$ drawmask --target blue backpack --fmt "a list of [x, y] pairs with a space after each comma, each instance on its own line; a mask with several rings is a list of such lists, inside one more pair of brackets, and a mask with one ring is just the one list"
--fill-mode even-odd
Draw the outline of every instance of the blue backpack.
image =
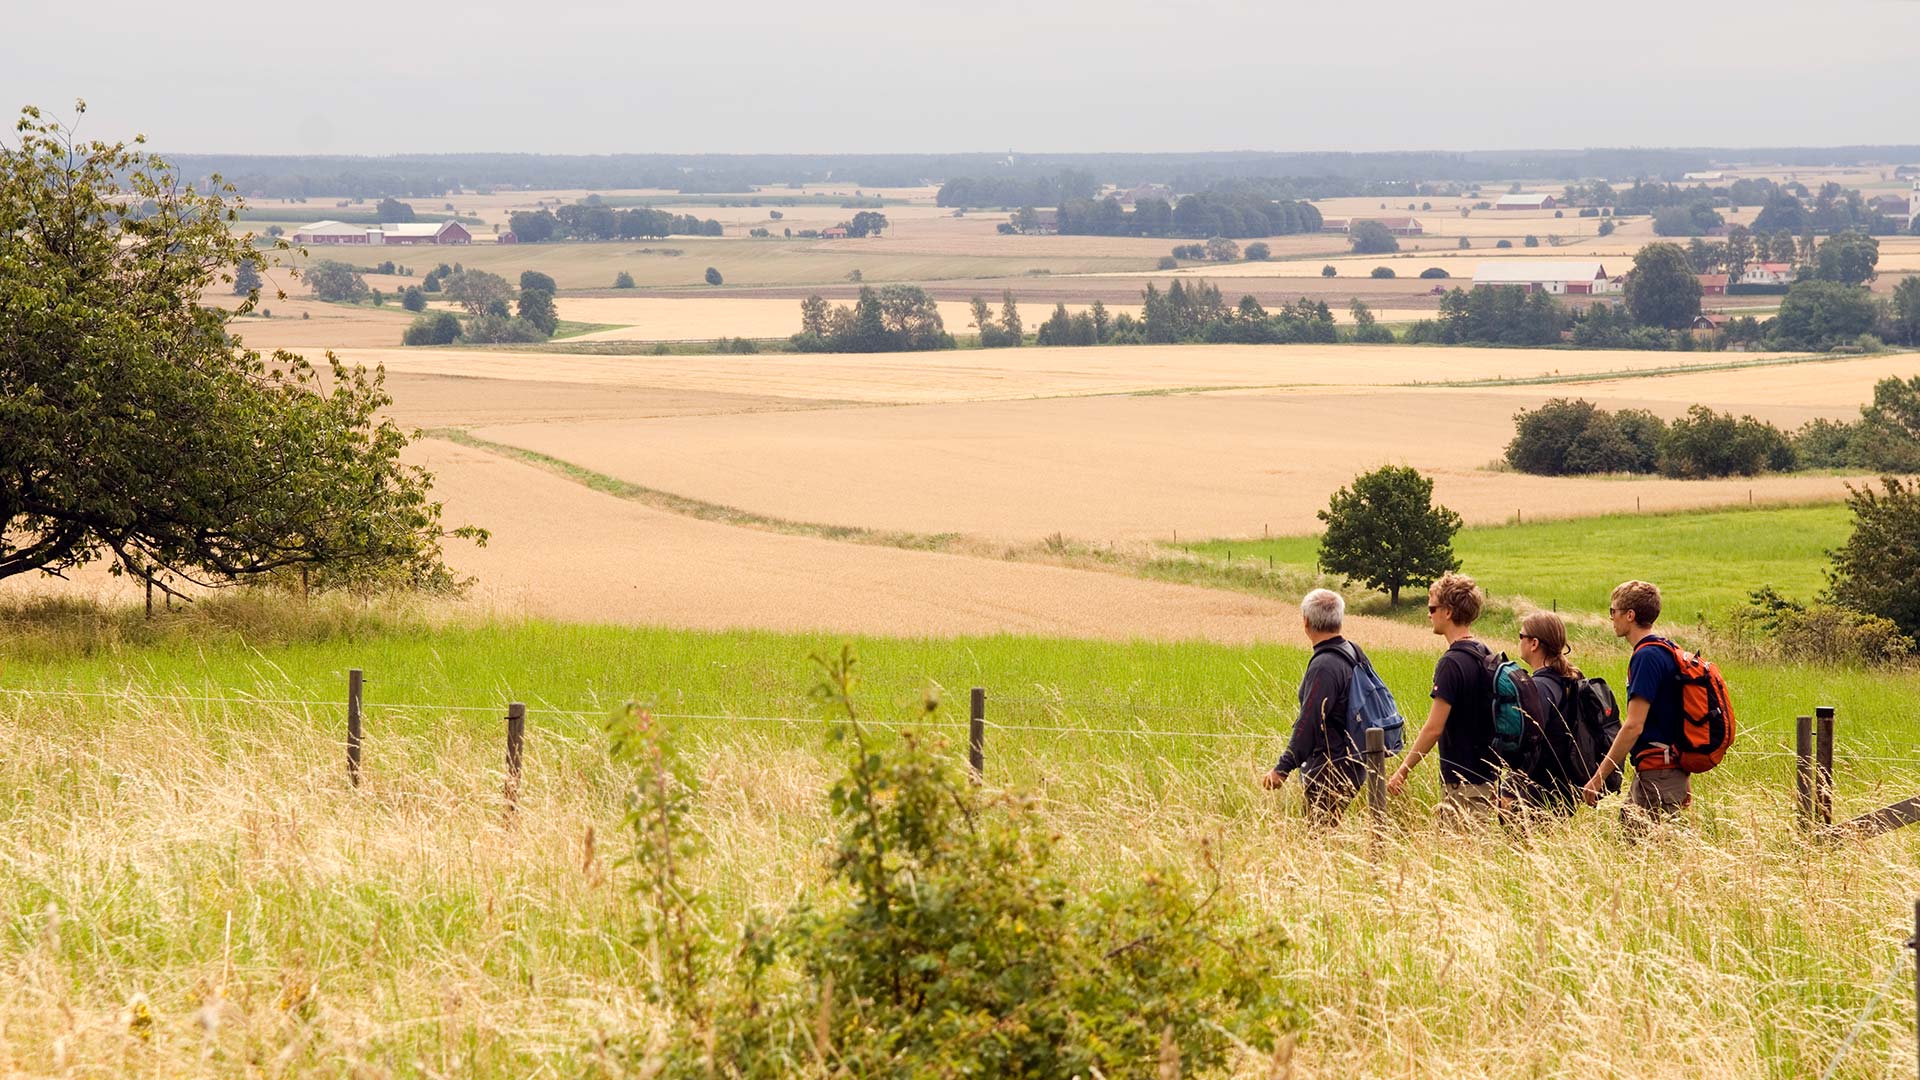
[[1377, 728], [1383, 731], [1386, 751], [1389, 756], [1397, 754], [1403, 749], [1404, 720], [1391, 693], [1370, 664], [1362, 659], [1351, 644], [1343, 641], [1337, 650], [1353, 667], [1348, 696], [1347, 735], [1356, 757], [1366, 748], [1366, 731]]

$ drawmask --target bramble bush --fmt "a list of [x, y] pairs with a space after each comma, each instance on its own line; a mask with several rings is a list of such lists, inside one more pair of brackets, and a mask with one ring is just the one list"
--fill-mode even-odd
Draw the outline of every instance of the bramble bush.
[[[643, 955], [653, 958], [652, 998], [669, 1016], [663, 1036], [624, 1048], [639, 1075], [678, 1077], [900, 1076], [1115, 1077], [1221, 1068], [1253, 1046], [1268, 1054], [1303, 1017], [1286, 993], [1284, 937], [1217, 877], [1199, 884], [1171, 867], [1100, 887], [1055, 866], [1055, 835], [1032, 799], [971, 783], [938, 745], [909, 732], [884, 749], [876, 743], [854, 702], [857, 663], [850, 646], [819, 662], [825, 677], [814, 694], [837, 719], [830, 737], [846, 768], [827, 796], [834, 831], [827, 848], [827, 878], [778, 919], [746, 919], [723, 948], [713, 904], [696, 886], [702, 851], [692, 771], [660, 721], [630, 708], [610, 724], [612, 758], [634, 771], [624, 820], [631, 839], [632, 894], [643, 910]], [[934, 721], [939, 704], [928, 699], [920, 719]]]

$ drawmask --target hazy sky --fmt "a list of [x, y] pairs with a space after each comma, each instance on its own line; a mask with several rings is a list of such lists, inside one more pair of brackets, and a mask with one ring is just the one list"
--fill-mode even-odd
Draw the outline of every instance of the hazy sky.
[[1920, 32], [1916, 0], [1789, 0], [1456, 4], [1431, 2], [1037, 0], [943, 5], [815, 0], [668, 3], [573, 0], [407, 4], [391, 0], [177, 6], [121, 1], [0, 0], [0, 105], [36, 104], [65, 113], [77, 96], [90, 102], [84, 135], [147, 134], [161, 151], [384, 153], [403, 151], [652, 152], [813, 152], [1488, 149], [1528, 147], [1920, 143], [1920, 81], [1912, 70]]

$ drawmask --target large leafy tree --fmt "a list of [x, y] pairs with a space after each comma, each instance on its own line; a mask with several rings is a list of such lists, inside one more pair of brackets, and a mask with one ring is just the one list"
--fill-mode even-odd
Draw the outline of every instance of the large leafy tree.
[[1318, 562], [1323, 570], [1388, 592], [1390, 603], [1397, 605], [1399, 593], [1405, 586], [1425, 584], [1460, 566], [1450, 544], [1463, 522], [1459, 515], [1450, 509], [1432, 505], [1432, 481], [1411, 467], [1387, 466], [1356, 478], [1351, 488], [1341, 488], [1317, 517], [1328, 527], [1322, 537]]
[[1831, 596], [1840, 605], [1892, 620], [1908, 636], [1920, 634], [1920, 484], [1889, 476], [1883, 479], [1884, 493], [1876, 493], [1871, 484], [1858, 489], [1849, 488], [1848, 502], [1854, 516], [1854, 528], [1846, 544], [1832, 554]]
[[[441, 506], [429, 498], [431, 477], [399, 459], [407, 438], [377, 412], [388, 403], [381, 372], [347, 367], [331, 357], [326, 379], [301, 357], [279, 352], [266, 360], [228, 335], [230, 314], [198, 303], [204, 291], [232, 283], [227, 269], [254, 255], [248, 241], [228, 229], [237, 214], [224, 184], [200, 191], [135, 144], [79, 143], [66, 128], [28, 107], [20, 116], [13, 145], [0, 144], [0, 578], [37, 571], [54, 574], [100, 559], [173, 592], [188, 582], [214, 586], [280, 572], [315, 571], [323, 584], [371, 582], [448, 585], [453, 579], [441, 558]], [[256, 291], [237, 310], [253, 310]]]
[[1701, 287], [1685, 249], [1675, 244], [1662, 242], [1646, 245], [1636, 254], [1632, 271], [1628, 274], [1625, 291], [1627, 306], [1636, 321], [1643, 325], [1674, 329], [1687, 327], [1700, 312]]

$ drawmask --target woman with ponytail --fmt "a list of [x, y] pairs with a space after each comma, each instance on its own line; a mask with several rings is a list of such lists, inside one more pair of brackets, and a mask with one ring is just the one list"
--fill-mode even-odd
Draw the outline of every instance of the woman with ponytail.
[[1528, 666], [1547, 706], [1547, 715], [1538, 718], [1543, 735], [1523, 771], [1531, 782], [1537, 802], [1558, 811], [1571, 813], [1579, 804], [1578, 790], [1585, 778], [1577, 775], [1581, 771], [1577, 760], [1571, 721], [1562, 707], [1582, 673], [1567, 660], [1568, 647], [1565, 623], [1555, 612], [1537, 611], [1522, 618], [1519, 637], [1520, 657]]

